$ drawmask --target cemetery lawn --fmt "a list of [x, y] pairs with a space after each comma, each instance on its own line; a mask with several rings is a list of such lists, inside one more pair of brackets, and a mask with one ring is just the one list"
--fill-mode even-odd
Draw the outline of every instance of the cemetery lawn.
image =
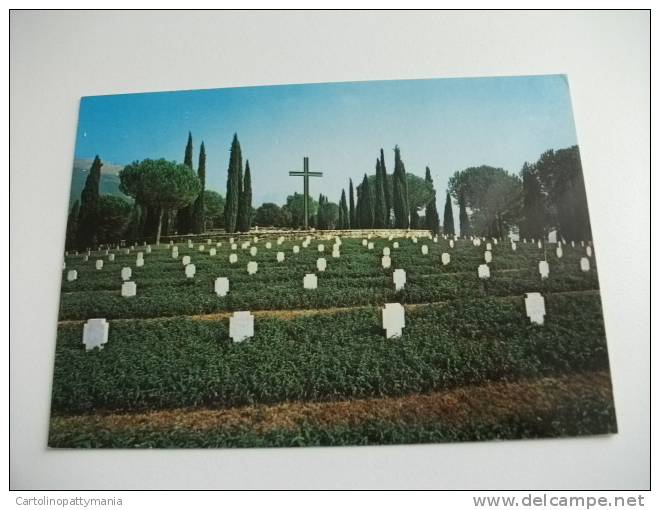
[[[567, 245], [560, 260], [548, 244], [549, 279], [541, 281], [537, 267], [544, 254], [535, 245], [519, 243], [515, 252], [506, 241], [493, 246], [490, 281], [478, 280], [476, 268], [482, 263], [485, 247], [458, 240], [452, 250], [445, 241], [399, 239], [400, 248], [391, 250], [392, 268], [381, 268], [382, 248], [393, 243], [375, 237], [373, 251], [361, 246], [361, 239], [343, 239], [340, 258], [332, 258], [332, 241], [315, 241], [294, 255], [290, 239], [267, 250], [261, 238], [255, 258], [238, 246], [238, 263], [229, 265], [230, 248], [225, 240], [215, 257], [179, 243], [179, 260], [172, 259], [165, 245], [144, 255], [145, 266], [135, 267], [135, 254], [118, 253], [111, 263], [106, 256], [66, 257], [67, 269], [78, 269], [78, 280], [67, 283], [64, 270], [56, 352], [49, 445], [53, 447], [210, 447], [381, 444], [563, 436], [617, 432], [595, 260], [591, 258], [591, 272], [581, 272], [579, 264], [585, 248]], [[109, 341], [102, 350], [86, 352], [81, 342], [83, 321], [100, 316], [110, 320]], [[390, 301], [404, 304], [407, 322], [401, 339], [386, 339], [381, 328], [380, 308]], [[250, 310], [255, 316], [255, 337], [233, 345], [228, 335], [228, 317], [236, 310]], [[525, 292], [543, 292], [547, 313], [544, 326], [532, 325], [525, 313]], [[121, 267], [131, 266], [138, 296], [121, 298]], [[318, 290], [303, 290], [303, 275], [316, 272], [316, 259], [326, 257], [328, 270], [318, 273]], [[213, 292], [214, 279], [221, 275], [230, 278], [230, 293], [222, 299]], [[403, 267], [408, 277], [404, 290], [394, 292], [392, 271]], [[180, 257], [190, 255], [197, 270], [194, 279], [186, 279]], [[258, 273], [248, 276], [245, 265], [252, 259], [259, 263]], [[451, 263], [444, 267], [440, 261], [442, 251], [451, 254]], [[97, 257], [105, 259], [102, 271], [93, 266]], [[285, 262], [277, 263], [276, 252], [285, 252]], [[429, 255], [421, 255], [422, 243], [428, 245]], [[319, 242], [325, 245], [324, 253], [317, 252]]]

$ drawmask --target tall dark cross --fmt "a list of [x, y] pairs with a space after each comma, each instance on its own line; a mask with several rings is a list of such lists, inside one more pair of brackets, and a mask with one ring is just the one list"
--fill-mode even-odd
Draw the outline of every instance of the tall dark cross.
[[307, 230], [308, 229], [309, 207], [309, 177], [322, 177], [324, 173], [320, 172], [309, 172], [309, 157], [304, 157], [303, 163], [304, 168], [302, 172], [298, 171], [290, 171], [289, 174], [291, 176], [302, 176], [304, 183], [304, 229]]

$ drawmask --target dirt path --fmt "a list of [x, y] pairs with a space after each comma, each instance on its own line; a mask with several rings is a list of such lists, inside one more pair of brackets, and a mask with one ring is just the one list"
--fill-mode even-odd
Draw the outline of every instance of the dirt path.
[[258, 405], [227, 409], [210, 409], [186, 408], [139, 413], [103, 413], [52, 418], [51, 423], [54, 430], [74, 430], [115, 431], [141, 429], [159, 431], [177, 429], [200, 430], [247, 428], [256, 432], [264, 432], [276, 429], [297, 429], [302, 423], [314, 426], [357, 425], [366, 420], [379, 420], [402, 423], [437, 422], [455, 426], [473, 420], [496, 423], [511, 417], [543, 415], [576, 400], [612, 400], [609, 373], [595, 372], [532, 380], [490, 383], [478, 386], [469, 386], [422, 395], [327, 402], [292, 402], [270, 405]]

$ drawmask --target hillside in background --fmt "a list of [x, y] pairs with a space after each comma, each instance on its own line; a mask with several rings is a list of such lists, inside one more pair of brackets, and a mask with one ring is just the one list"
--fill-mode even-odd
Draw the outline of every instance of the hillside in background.
[[[120, 180], [118, 174], [123, 169], [123, 165], [116, 165], [104, 162], [101, 171], [100, 187], [99, 191], [101, 195], [110, 195], [117, 196], [132, 202], [132, 199], [122, 193], [119, 189]], [[74, 159], [72, 177], [71, 190], [69, 202], [69, 207], [71, 207], [75, 201], [79, 199], [92, 163], [93, 159]]]

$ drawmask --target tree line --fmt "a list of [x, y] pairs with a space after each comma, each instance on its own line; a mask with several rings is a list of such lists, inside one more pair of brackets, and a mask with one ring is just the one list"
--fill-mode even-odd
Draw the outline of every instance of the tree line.
[[591, 233], [586, 194], [578, 147], [572, 146], [564, 149], [545, 151], [535, 163], [525, 162], [518, 176], [502, 169], [488, 166], [472, 167], [456, 172], [449, 180], [444, 224], [450, 228], [445, 228], [445, 233], [453, 234], [453, 215], [451, 209], [451, 197], [455, 200], [459, 210], [459, 232], [462, 237], [474, 235], [502, 238], [517, 229], [521, 238], [544, 238], [554, 229], [566, 240], [591, 240]]
[[[372, 175], [365, 173], [356, 187], [351, 178], [336, 203], [323, 194], [308, 200], [311, 227], [321, 230], [371, 228], [425, 229], [446, 235], [504, 237], [516, 229], [523, 238], [542, 238], [555, 228], [566, 240], [591, 239], [585, 188], [577, 146], [544, 152], [536, 162], [524, 164], [518, 175], [490, 166], [471, 167], [454, 173], [448, 181], [442, 226], [436, 204], [437, 198], [430, 169], [426, 166], [424, 179], [406, 171], [399, 146], [394, 146], [394, 171], [388, 175], [383, 148], [378, 154]], [[301, 228], [304, 223], [304, 196], [298, 192], [288, 196], [285, 204], [264, 203], [255, 210], [252, 206], [252, 181], [249, 160], [243, 165], [241, 146], [236, 133], [231, 144], [225, 197], [214, 191], [205, 189], [206, 173], [206, 151], [203, 141], [200, 145], [197, 170], [193, 169], [193, 138], [189, 132], [182, 164], [161, 159], [136, 161], [124, 167], [120, 174], [120, 190], [133, 199], [132, 204], [120, 197], [99, 194], [102, 163], [98, 155], [94, 159], [79, 200], [75, 201], [69, 213], [67, 228], [67, 248], [84, 248], [125, 239], [132, 241], [154, 239], [159, 242], [161, 235], [184, 234], [199, 234], [209, 229], [223, 228], [228, 232], [248, 232], [254, 223], [261, 227]], [[454, 230], [453, 203], [459, 210], [459, 231]]]

